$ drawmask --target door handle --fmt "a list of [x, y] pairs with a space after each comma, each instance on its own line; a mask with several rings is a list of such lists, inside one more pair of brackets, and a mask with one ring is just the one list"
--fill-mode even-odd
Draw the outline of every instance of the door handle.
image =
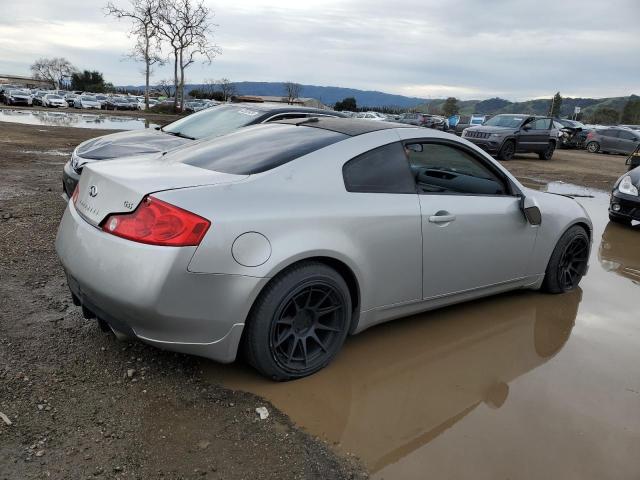
[[438, 214], [430, 216], [429, 216], [428, 220], [432, 223], [448, 223], [453, 221], [457, 218], [456, 217], [455, 215], [447, 214]]

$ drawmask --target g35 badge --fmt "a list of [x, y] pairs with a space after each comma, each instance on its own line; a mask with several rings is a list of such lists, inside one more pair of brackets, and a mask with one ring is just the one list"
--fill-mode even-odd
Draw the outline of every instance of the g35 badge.
[[127, 210], [132, 210], [134, 208], [134, 204], [132, 202], [128, 201], [124, 201], [124, 208], [129, 209]]

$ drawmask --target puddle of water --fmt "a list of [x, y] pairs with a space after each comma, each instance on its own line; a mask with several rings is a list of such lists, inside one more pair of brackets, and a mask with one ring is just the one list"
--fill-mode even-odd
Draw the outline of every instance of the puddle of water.
[[81, 113], [58, 112], [54, 111], [0, 109], [0, 122], [16, 123], [33, 125], [56, 126], [95, 129], [118, 130], [133, 130], [158, 127], [157, 124], [149, 122], [148, 119], [122, 116]]
[[70, 156], [72, 152], [70, 151], [64, 152], [66, 151], [52, 150], [23, 150], [19, 152], [25, 154], [43, 155], [56, 156], [61, 156], [66, 157]]
[[289, 383], [272, 383], [242, 364], [222, 365], [204, 361], [206, 376], [213, 381], [261, 395], [288, 414], [297, 424], [335, 445], [337, 449], [358, 455], [377, 479], [467, 478], [482, 479], [509, 478], [529, 479], [550, 478], [576, 479], [633, 478], [640, 477], [640, 348], [640, 323], [635, 300], [640, 292], [640, 227], [627, 228], [607, 223], [608, 194], [565, 184], [550, 184], [547, 189], [558, 193], [588, 195], [577, 199], [589, 212], [594, 222], [594, 242], [589, 273], [577, 291], [562, 296], [520, 291], [397, 320], [376, 327], [348, 339], [342, 352], [329, 367], [313, 376]]

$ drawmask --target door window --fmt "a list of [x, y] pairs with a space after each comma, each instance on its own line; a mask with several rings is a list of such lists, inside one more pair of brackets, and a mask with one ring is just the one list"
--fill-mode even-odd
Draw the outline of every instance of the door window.
[[409, 159], [410, 168], [419, 192], [424, 193], [471, 195], [507, 195], [508, 191], [505, 181], [496, 174], [479, 159], [466, 151], [449, 145], [434, 143], [409, 143], [404, 147]]
[[550, 119], [548, 118], [542, 118], [534, 121], [529, 124], [531, 125], [533, 130], [548, 130], [550, 127]]
[[631, 132], [625, 131], [619, 131], [618, 137], [625, 140], [631, 140], [636, 141], [637, 139], [635, 135]]
[[351, 192], [384, 193], [416, 193], [415, 185], [412, 179], [405, 154], [402, 145], [398, 142], [377, 148], [353, 158], [343, 166], [343, 177], [346, 189]]

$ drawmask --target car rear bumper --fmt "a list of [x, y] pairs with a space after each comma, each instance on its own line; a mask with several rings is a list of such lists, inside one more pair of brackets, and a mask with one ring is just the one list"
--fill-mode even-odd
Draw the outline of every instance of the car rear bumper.
[[[640, 221], [640, 197], [637, 197], [620, 193], [616, 189], [613, 193], [610, 200], [609, 212], [616, 216], [633, 220]], [[619, 205], [619, 210], [614, 210], [614, 205]]]
[[78, 214], [73, 205], [69, 203], [60, 225], [56, 241], [56, 250], [65, 270], [72, 293], [83, 306], [109, 325], [116, 332], [136, 337], [148, 343], [164, 349], [202, 356], [221, 362], [230, 362], [235, 359], [244, 323], [253, 302], [268, 279], [237, 275], [215, 274], [194, 274], [186, 270], [196, 247], [162, 247], [131, 242], [103, 232], [87, 223]]

